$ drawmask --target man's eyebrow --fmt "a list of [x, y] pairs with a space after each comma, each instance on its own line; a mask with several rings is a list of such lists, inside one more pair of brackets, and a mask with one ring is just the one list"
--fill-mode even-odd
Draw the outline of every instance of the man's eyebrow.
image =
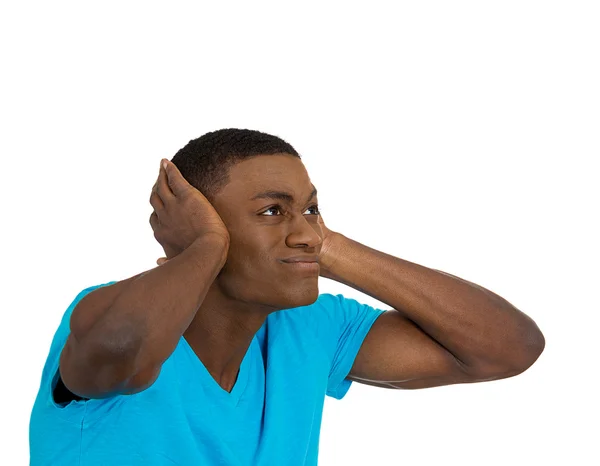
[[[264, 199], [269, 199], [280, 200], [292, 204], [294, 201], [294, 197], [290, 193], [278, 191], [265, 191], [258, 194], [254, 196], [249, 200]], [[313, 190], [310, 195], [306, 201], [307, 202], [309, 201], [317, 195], [317, 189], [313, 186]]]

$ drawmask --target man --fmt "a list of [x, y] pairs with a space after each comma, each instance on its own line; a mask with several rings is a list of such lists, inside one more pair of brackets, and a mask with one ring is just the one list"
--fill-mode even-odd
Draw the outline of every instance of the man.
[[[161, 168], [150, 198], [154, 210], [149, 221], [166, 254], [155, 268], [125, 280], [94, 286], [80, 292], [68, 309], [53, 340], [30, 421], [31, 464], [130, 465], [316, 465], [324, 395], [342, 399], [353, 381], [386, 388], [411, 389], [494, 380], [514, 376], [529, 368], [542, 352], [546, 341], [535, 323], [503, 298], [474, 283], [376, 251], [326, 227], [318, 209], [317, 193], [296, 150], [283, 140], [255, 130], [223, 129], [191, 141]], [[343, 296], [318, 293], [318, 276], [340, 281], [390, 305], [391, 311], [376, 309]]]

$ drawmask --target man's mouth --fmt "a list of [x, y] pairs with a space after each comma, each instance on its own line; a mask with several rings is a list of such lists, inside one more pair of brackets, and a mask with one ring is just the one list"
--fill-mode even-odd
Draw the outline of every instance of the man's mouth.
[[286, 259], [281, 260], [282, 263], [286, 265], [290, 268], [294, 270], [312, 272], [310, 273], [318, 272], [320, 269], [317, 256], [297, 256]]

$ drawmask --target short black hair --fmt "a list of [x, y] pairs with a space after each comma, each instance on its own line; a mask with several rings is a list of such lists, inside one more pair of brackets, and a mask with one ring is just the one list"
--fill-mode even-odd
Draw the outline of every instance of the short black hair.
[[237, 163], [254, 156], [263, 155], [271, 155], [284, 153], [301, 158], [297, 151], [288, 143], [279, 137], [258, 131], [246, 129], [228, 128], [209, 132], [191, 141], [177, 152], [171, 161], [175, 164], [185, 179], [212, 202], [216, 195], [229, 181], [229, 169]]

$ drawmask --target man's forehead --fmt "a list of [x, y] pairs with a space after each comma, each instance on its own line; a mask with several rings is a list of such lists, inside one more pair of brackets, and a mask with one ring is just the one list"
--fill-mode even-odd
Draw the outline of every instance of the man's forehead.
[[298, 198], [301, 202], [310, 195], [309, 200], [316, 195], [316, 189], [311, 182], [305, 167], [299, 159], [290, 155], [276, 156], [257, 156], [242, 162], [232, 167], [228, 189], [232, 195], [240, 199], [246, 199], [252, 201], [260, 199], [275, 199], [292, 203]]
[[267, 199], [280, 200], [284, 202], [292, 203], [300, 201], [308, 201], [317, 196], [317, 188], [311, 183], [307, 194], [303, 196], [303, 192], [298, 193], [294, 197], [294, 191], [283, 187], [279, 188], [275, 187], [261, 188], [254, 190], [255, 192], [248, 199], [252, 201], [262, 199]]

